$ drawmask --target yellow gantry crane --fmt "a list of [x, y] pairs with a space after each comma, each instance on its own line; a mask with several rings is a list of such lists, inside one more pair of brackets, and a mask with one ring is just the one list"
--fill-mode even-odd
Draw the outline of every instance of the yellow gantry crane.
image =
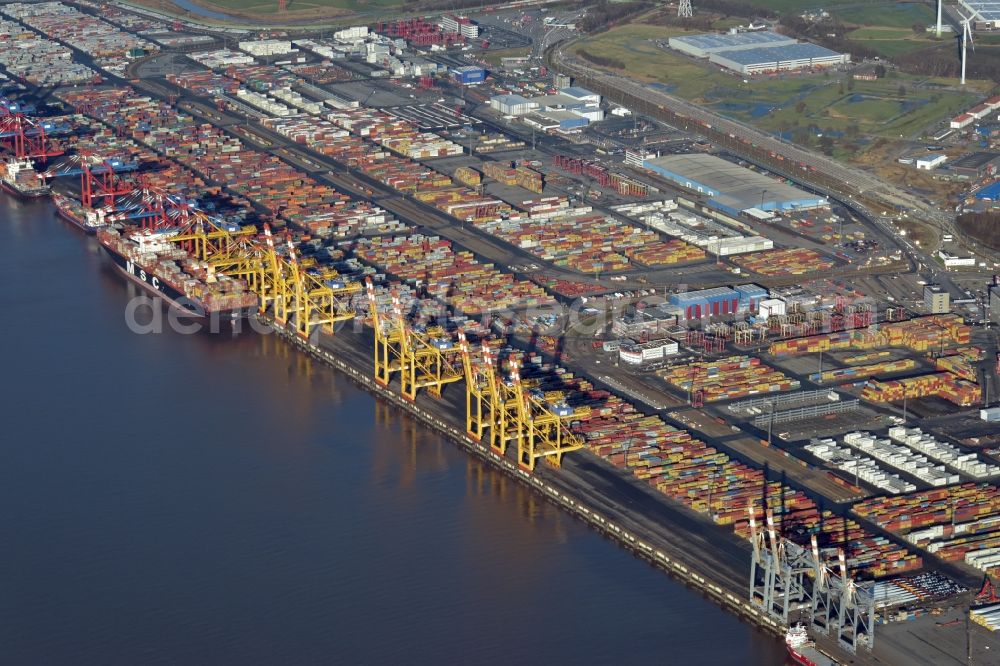
[[253, 240], [256, 230], [252, 225], [233, 231], [218, 227], [209, 217], [199, 211], [191, 215], [191, 222], [174, 235], [168, 236], [169, 240], [181, 246], [195, 258], [209, 264], [217, 272], [245, 280], [259, 300], [259, 310], [262, 314], [272, 305], [275, 322], [283, 326], [291, 322], [300, 337], [307, 338], [318, 327], [332, 334], [334, 324], [353, 318], [354, 313], [346, 299], [360, 291], [360, 284], [334, 280], [335, 275], [318, 276], [305, 271], [298, 261], [293, 244], [289, 240], [287, 260], [277, 254], [273, 236], [268, 225], [264, 225], [265, 247]]
[[[481, 363], [473, 363], [464, 331], [459, 331], [459, 342], [466, 383], [466, 424], [467, 434], [475, 441], [481, 441], [487, 429], [491, 427], [493, 422], [493, 399], [491, 387], [491, 377], [485, 372]], [[483, 357], [487, 359], [490, 350], [483, 344]]]
[[[520, 450], [524, 435], [523, 424], [520, 414], [515, 386], [519, 386], [519, 382], [505, 382], [497, 374], [492, 351], [484, 344], [482, 348], [482, 363], [481, 367], [489, 397], [488, 411], [490, 418], [490, 448], [500, 456], [505, 456], [508, 447], [512, 444]], [[517, 368], [516, 363], [512, 365], [512, 373], [516, 376]]]
[[436, 397], [441, 397], [444, 385], [463, 379], [463, 373], [459, 371], [455, 363], [456, 351], [449, 336], [441, 329], [430, 329], [423, 334], [413, 330], [404, 319], [397, 298], [394, 315], [399, 321], [399, 328], [402, 332], [403, 369], [401, 375], [403, 396], [411, 401], [416, 399], [418, 390], [423, 388]]
[[380, 385], [387, 386], [396, 372], [400, 373], [403, 396], [414, 401], [420, 388], [424, 388], [439, 398], [445, 385], [464, 378], [466, 383], [466, 431], [473, 440], [481, 442], [489, 430], [489, 444], [494, 453], [503, 457], [511, 446], [516, 447], [519, 466], [531, 472], [540, 459], [559, 467], [565, 454], [583, 448], [583, 442], [571, 432], [565, 422], [572, 412], [558, 413], [542, 400], [528, 393], [521, 381], [517, 360], [509, 360], [509, 379], [502, 379], [497, 371], [492, 351], [486, 344], [482, 345], [480, 363], [475, 363], [470, 353], [468, 340], [463, 331], [459, 331], [460, 370], [450, 340], [443, 331], [431, 329], [424, 333], [415, 332], [405, 320], [398, 297], [393, 293], [393, 314], [388, 319], [379, 313], [373, 284], [369, 278], [366, 282], [370, 312], [375, 333], [375, 379]]
[[373, 283], [368, 279], [366, 283], [370, 311], [375, 332], [375, 378], [381, 385], [388, 385], [394, 373], [400, 373], [402, 395], [410, 401], [415, 400], [419, 390], [423, 388], [436, 397], [441, 397], [444, 385], [462, 380], [463, 374], [457, 364], [457, 351], [448, 335], [441, 329], [429, 329], [424, 333], [417, 332], [406, 322], [398, 296], [394, 293], [392, 302], [393, 312], [391, 317], [383, 318], [378, 311]]
[[[515, 364], [512, 370], [512, 379], [514, 386], [514, 397], [517, 403], [520, 424], [519, 429], [523, 435], [518, 439], [518, 463], [523, 469], [533, 470], [538, 460], [543, 459], [553, 466], [559, 467], [565, 454], [583, 448], [583, 443], [572, 433], [564, 422], [565, 417], [558, 414], [544, 402], [524, 390], [521, 384], [518, 368]], [[573, 412], [568, 411], [566, 417]]]
[[[379, 313], [374, 287], [371, 278], [366, 278], [366, 285], [369, 308], [375, 335], [375, 350], [374, 354], [376, 382], [383, 386], [387, 386], [396, 372], [403, 372], [403, 331], [400, 326], [401, 319], [394, 316], [384, 319]], [[398, 307], [398, 297], [393, 293], [393, 306], [394, 312]]]
[[287, 299], [285, 295], [285, 282], [282, 272], [282, 263], [277, 254], [273, 236], [269, 224], [264, 224], [265, 246], [263, 258], [258, 265], [260, 270], [260, 287], [257, 292], [260, 300], [259, 309], [262, 314], [267, 312], [269, 306], [272, 306], [272, 315], [276, 323], [284, 327], [287, 320]]
[[512, 445], [516, 447], [518, 464], [526, 470], [533, 470], [538, 460], [542, 459], [556, 467], [560, 466], [563, 455], [582, 448], [583, 444], [569, 429], [564, 420], [571, 414], [559, 415], [545, 403], [527, 392], [521, 381], [519, 364], [513, 358], [509, 362], [510, 377], [505, 380], [500, 378], [496, 370], [491, 350], [484, 344], [482, 350], [482, 363], [478, 372], [473, 368], [466, 344], [464, 342], [463, 359], [467, 384], [467, 429], [470, 435], [481, 438], [487, 427], [490, 431], [490, 447], [496, 453], [503, 457]]
[[324, 282], [320, 277], [304, 270], [297, 258], [294, 245], [288, 241], [288, 280], [281, 295], [286, 299], [285, 314], [293, 314], [296, 333], [303, 338], [308, 338], [313, 330], [318, 327], [329, 333], [334, 333], [334, 324], [354, 318], [354, 310], [344, 299], [360, 291], [359, 283], [339, 282]]

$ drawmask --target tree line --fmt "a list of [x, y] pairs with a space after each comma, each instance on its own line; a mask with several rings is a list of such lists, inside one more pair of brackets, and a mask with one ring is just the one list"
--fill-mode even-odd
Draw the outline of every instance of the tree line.
[[1000, 212], [988, 211], [986, 212], [967, 212], [957, 216], [957, 225], [962, 232], [977, 241], [994, 249], [1000, 249]]
[[616, 23], [621, 22], [628, 18], [651, 8], [652, 4], [648, 2], [634, 2], [610, 3], [606, 0], [602, 0], [589, 8], [583, 18], [577, 22], [577, 27], [584, 32], [589, 33], [601, 32], [611, 27]]
[[625, 69], [625, 65], [623, 61], [615, 58], [603, 56], [591, 53], [586, 50], [581, 48], [576, 52], [579, 56], [600, 67], [616, 69]]

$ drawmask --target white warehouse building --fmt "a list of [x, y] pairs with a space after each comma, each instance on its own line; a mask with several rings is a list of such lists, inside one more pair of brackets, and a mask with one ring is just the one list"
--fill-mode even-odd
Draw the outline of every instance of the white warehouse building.
[[538, 103], [527, 99], [520, 95], [513, 94], [493, 96], [489, 101], [489, 106], [504, 115], [513, 116], [517, 116], [524, 115], [539, 108]]
[[814, 44], [802, 43], [787, 46], [750, 49], [710, 54], [709, 61], [745, 76], [764, 73], [835, 66], [850, 63], [850, 55], [838, 53]]
[[789, 46], [797, 43], [796, 39], [771, 31], [762, 31], [730, 34], [712, 33], [674, 37], [669, 38], [667, 43], [670, 48], [697, 58], [708, 58], [711, 54], [764, 47]]
[[621, 361], [632, 364], [640, 364], [647, 361], [653, 361], [662, 359], [666, 356], [677, 354], [680, 347], [677, 342], [669, 339], [661, 340], [633, 345], [623, 346], [619, 348], [619, 356]]
[[578, 86], [570, 86], [559, 89], [559, 93], [572, 98], [586, 105], [600, 105], [602, 97], [598, 94]]
[[238, 43], [239, 49], [256, 56], [262, 56], [283, 55], [289, 53], [295, 52], [291, 41], [285, 40], [259, 40], [257, 41], [242, 41]]

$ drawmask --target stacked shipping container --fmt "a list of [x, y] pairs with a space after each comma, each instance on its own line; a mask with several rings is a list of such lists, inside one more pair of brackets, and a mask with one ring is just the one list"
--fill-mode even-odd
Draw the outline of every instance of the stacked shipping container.
[[769, 352], [777, 356], [843, 350], [864, 350], [885, 347], [903, 347], [916, 351], [939, 351], [956, 344], [965, 345], [969, 343], [972, 329], [957, 315], [931, 315], [898, 322], [884, 323], [877, 329], [852, 330], [777, 341], [770, 345]]
[[90, 114], [111, 125], [130, 128], [133, 137], [218, 183], [225, 183], [228, 188], [274, 215], [319, 235], [346, 235], [368, 222], [369, 216], [384, 221], [386, 212], [365, 201], [353, 201], [330, 186], [321, 184], [275, 157], [246, 147], [240, 140], [226, 135], [209, 124], [203, 124], [165, 104], [137, 95], [129, 89], [73, 91], [62, 97], [75, 106], [87, 108]]
[[892, 402], [925, 397], [940, 396], [960, 406], [972, 406], [982, 401], [981, 388], [976, 384], [957, 377], [949, 372], [938, 372], [900, 379], [883, 381], [871, 380], [866, 384], [861, 394], [862, 398], [871, 402]]
[[732, 260], [742, 268], [765, 276], [798, 275], [833, 268], [834, 262], [828, 259], [811, 249], [799, 248], [780, 249], [758, 252], [736, 258]]
[[553, 299], [541, 288], [530, 282], [515, 279], [512, 275], [501, 273], [491, 264], [481, 264], [467, 251], [453, 251], [450, 241], [436, 237], [415, 235], [406, 237], [384, 237], [358, 240], [352, 244], [352, 250], [356, 256], [386, 272], [426, 289], [432, 296], [466, 314], [474, 314], [554, 303]]
[[677, 239], [665, 241], [655, 241], [636, 248], [630, 248], [625, 251], [625, 255], [631, 260], [642, 265], [651, 267], [686, 263], [704, 260], [707, 256], [704, 250]]
[[596, 390], [591, 383], [558, 367], [542, 365], [540, 357], [523, 358], [522, 375], [530, 386], [544, 392], [559, 391], [559, 398], [575, 409], [571, 419], [571, 429], [585, 440], [588, 449], [617, 466], [625, 468], [670, 498], [710, 517], [717, 524], [731, 526], [738, 535], [749, 537], [747, 507], [752, 504], [759, 521], [763, 522], [765, 505], [775, 513], [777, 524], [788, 534], [798, 531], [816, 534], [824, 556], [832, 562], [839, 547], [845, 548], [851, 570], [873, 577], [892, 575], [919, 568], [920, 558], [880, 536], [873, 536], [850, 518], [836, 518], [827, 511], [821, 512], [803, 492], [774, 481], [766, 481], [763, 471], [751, 468], [654, 416], [644, 416], [631, 404], [606, 391]]
[[621, 252], [658, 241], [656, 234], [593, 211], [588, 207], [558, 210], [551, 214], [538, 214], [521, 217], [487, 220], [478, 224], [479, 228], [557, 265], [588, 273], [606, 272], [626, 269], [630, 261]]
[[830, 370], [819, 373], [813, 373], [809, 375], [809, 380], [815, 382], [822, 383], [840, 381], [854, 381], [878, 375], [888, 374], [910, 370], [918, 366], [915, 360], [909, 359], [896, 360], [866, 365], [860, 365]]
[[760, 363], [759, 358], [744, 356], [734, 356], [716, 361], [690, 363], [673, 367], [660, 373], [663, 378], [671, 385], [686, 392], [703, 391], [705, 401], [725, 400], [759, 394], [792, 390], [800, 388], [800, 382], [790, 378], [778, 371]]
[[853, 511], [863, 517], [946, 560], [968, 563], [996, 574], [1000, 568], [1000, 557], [983, 561], [976, 557], [978, 553], [1000, 548], [1000, 489], [990, 484], [965, 483], [960, 485], [891, 497], [877, 497], [855, 504]]

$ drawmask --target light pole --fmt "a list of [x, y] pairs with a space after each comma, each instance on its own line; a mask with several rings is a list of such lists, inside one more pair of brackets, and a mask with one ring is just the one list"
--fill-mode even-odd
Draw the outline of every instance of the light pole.
[[714, 513], [712, 507], [712, 502], [715, 484], [718, 473], [718, 466], [716, 463], [711, 470], [709, 477], [709, 489], [707, 505], [709, 517], [714, 521]]
[[630, 437], [623, 446], [625, 458], [624, 456], [624, 466], [627, 470], [629, 466], [627, 456], [630, 448], [634, 437]]
[[768, 447], [770, 448], [772, 444], [772, 436], [775, 412], [775, 402], [773, 398], [769, 402], [768, 438]]

